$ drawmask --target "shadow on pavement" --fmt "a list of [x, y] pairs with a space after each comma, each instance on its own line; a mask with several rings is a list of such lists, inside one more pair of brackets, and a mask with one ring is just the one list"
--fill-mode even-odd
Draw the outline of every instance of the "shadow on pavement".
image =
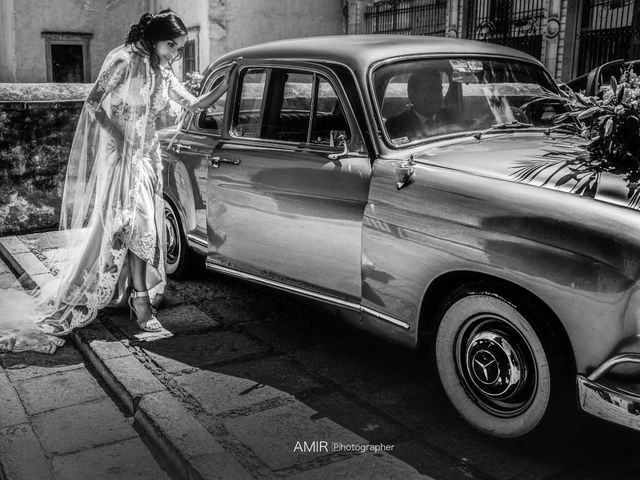
[[[425, 353], [403, 349], [350, 327], [310, 302], [279, 292], [206, 272], [201, 272], [189, 280], [169, 282], [165, 303], [159, 311], [159, 318], [172, 336], [141, 336], [126, 314], [112, 317], [113, 323], [137, 346], [143, 349], [162, 374], [174, 381], [185, 402], [193, 402], [200, 419], [213, 435], [234, 434], [264, 462], [276, 470], [291, 468], [296, 460], [307, 461], [307, 457], [297, 457], [290, 451], [296, 441], [315, 440], [339, 441], [342, 434], [331, 425], [341, 426], [370, 443], [394, 445], [392, 455], [410, 464], [422, 473], [438, 478], [554, 478], [599, 478], [636, 479], [640, 474], [640, 461], [635, 453], [640, 435], [585, 415], [586, 427], [581, 435], [560, 447], [544, 445], [524, 446], [514, 441], [498, 441], [478, 433], [459, 418], [448, 402]], [[282, 425], [282, 438], [270, 431], [274, 421]]]

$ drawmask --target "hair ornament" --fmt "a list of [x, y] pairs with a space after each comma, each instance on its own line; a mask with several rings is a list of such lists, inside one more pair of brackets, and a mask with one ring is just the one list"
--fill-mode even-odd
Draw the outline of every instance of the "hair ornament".
[[143, 14], [139, 22], [139, 26], [140, 25], [143, 27], [145, 27], [153, 20], [154, 16], [154, 15], [150, 13], [146, 13], [144, 14]]

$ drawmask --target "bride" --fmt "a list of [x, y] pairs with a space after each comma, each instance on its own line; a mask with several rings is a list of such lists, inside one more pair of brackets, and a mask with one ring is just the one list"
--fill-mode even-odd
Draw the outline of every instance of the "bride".
[[0, 351], [16, 351], [33, 350], [52, 354], [71, 330], [86, 325], [95, 319], [99, 310], [107, 306], [121, 306], [126, 298], [139, 327], [147, 331], [158, 331], [162, 329], [152, 307], [164, 292], [166, 278], [164, 268], [165, 258], [163, 184], [160, 144], [155, 129], [156, 116], [166, 107], [170, 98], [186, 109], [194, 112], [213, 104], [225, 93], [231, 67], [220, 86], [197, 98], [190, 94], [174, 75], [170, 64], [181, 55], [188, 32], [182, 20], [169, 8], [154, 15], [147, 13], [130, 29], [125, 43], [109, 52], [80, 114], [69, 156], [60, 216], [60, 228], [65, 235], [66, 245], [52, 261], [59, 271], [58, 275], [43, 283], [28, 296], [4, 295], [5, 300], [0, 299], [0, 309], [9, 320], [0, 321]]

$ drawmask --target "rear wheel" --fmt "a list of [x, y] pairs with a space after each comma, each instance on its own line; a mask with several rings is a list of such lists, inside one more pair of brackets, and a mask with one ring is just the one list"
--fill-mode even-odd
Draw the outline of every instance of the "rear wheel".
[[575, 374], [573, 355], [562, 339], [564, 333], [527, 296], [513, 293], [500, 285], [487, 282], [479, 282], [462, 286], [450, 294], [441, 307], [437, 320], [434, 351], [437, 370], [446, 395], [464, 419], [478, 430], [496, 437], [537, 439], [554, 432], [568, 433], [568, 427], [577, 425], [578, 411], [576, 403]]
[[165, 269], [167, 275], [174, 278], [183, 278], [196, 267], [195, 255], [189, 248], [184, 230], [180, 222], [179, 217], [172, 204], [165, 198], [164, 201], [165, 225], [166, 245], [167, 243]]

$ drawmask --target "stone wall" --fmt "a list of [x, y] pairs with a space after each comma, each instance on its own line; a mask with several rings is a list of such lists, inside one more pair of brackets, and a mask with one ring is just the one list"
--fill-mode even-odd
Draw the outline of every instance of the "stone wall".
[[[84, 102], [93, 84], [46, 84], [0, 84], [0, 235], [31, 231], [57, 229], [58, 225], [67, 162], [77, 123]], [[176, 120], [167, 109], [160, 117], [156, 125], [157, 129], [174, 124]]]
[[62, 102], [54, 106], [46, 103], [38, 104], [23, 103], [3, 104], [0, 110], [0, 235], [38, 229], [52, 229], [57, 227], [66, 164], [77, 120], [82, 107], [82, 102]]

